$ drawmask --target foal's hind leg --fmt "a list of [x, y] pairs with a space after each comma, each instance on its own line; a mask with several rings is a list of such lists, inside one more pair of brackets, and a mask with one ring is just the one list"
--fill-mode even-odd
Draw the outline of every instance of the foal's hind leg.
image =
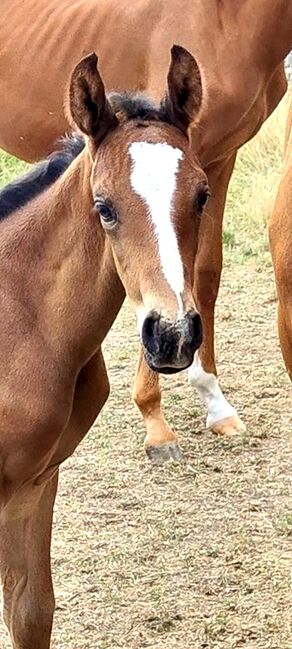
[[54, 609], [54, 598], [51, 575], [50, 560], [50, 546], [53, 508], [57, 487], [57, 472], [47, 482], [39, 485], [30, 483], [14, 494], [6, 508], [2, 513], [0, 527], [0, 570], [3, 589], [4, 619], [10, 633], [13, 649], [49, 649]]

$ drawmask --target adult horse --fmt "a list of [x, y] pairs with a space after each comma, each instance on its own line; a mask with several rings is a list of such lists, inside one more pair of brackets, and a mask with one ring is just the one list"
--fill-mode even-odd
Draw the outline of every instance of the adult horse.
[[292, 263], [292, 102], [287, 121], [285, 143], [285, 156], [280, 183], [269, 225], [269, 236], [277, 289], [278, 299], [278, 326], [281, 349], [285, 364], [291, 381], [292, 381]]
[[[107, 88], [145, 90], [157, 98], [161, 96], [168, 59], [169, 46], [178, 41], [195, 55], [203, 72], [204, 98], [198, 119], [192, 130], [192, 147], [197, 153], [208, 176], [212, 194], [208, 209], [208, 218], [204, 219], [200, 232], [199, 250], [196, 259], [194, 294], [203, 320], [204, 342], [189, 372], [189, 380], [197, 389], [208, 413], [206, 425], [221, 434], [231, 434], [244, 428], [234, 408], [223, 395], [217, 381], [214, 351], [214, 309], [219, 286], [222, 262], [222, 220], [227, 190], [238, 148], [254, 135], [282, 97], [286, 89], [286, 81], [282, 62], [291, 47], [292, 35], [292, 0], [268, 0], [256, 3], [252, 0], [137, 0], [131, 3], [127, 0], [25, 0], [2, 0], [0, 20], [1, 45], [0, 54], [0, 80], [2, 95], [0, 118], [0, 145], [11, 153], [28, 160], [34, 160], [53, 148], [56, 138], [69, 128], [63, 109], [63, 97], [69, 71], [80, 56], [97, 47], [102, 55], [102, 70]], [[147, 429], [146, 448], [151, 456], [168, 457], [177, 453], [175, 446], [177, 438], [163, 418], [158, 378], [147, 366], [141, 353], [134, 391], [134, 399], [143, 415]]]
[[0, 356], [1, 367], [0, 436], [0, 570], [4, 599], [4, 618], [9, 630], [14, 649], [49, 649], [54, 603], [50, 567], [50, 544], [53, 506], [57, 487], [58, 466], [73, 451], [90, 427], [108, 396], [109, 387], [101, 349], [101, 344], [124, 299], [123, 283], [138, 320], [145, 357], [156, 371], [178, 371], [190, 365], [202, 339], [201, 321], [192, 294], [193, 267], [202, 212], [208, 196], [207, 179], [192, 153], [187, 131], [200, 106], [202, 93], [199, 69], [193, 57], [183, 48], [174, 46], [169, 70], [167, 95], [159, 107], [141, 97], [117, 95], [108, 102], [93, 54], [82, 60], [73, 71], [70, 87], [70, 113], [75, 125], [86, 135], [86, 145], [81, 137], [70, 139], [64, 149], [38, 165], [24, 177], [0, 192], [0, 267], [1, 271]]

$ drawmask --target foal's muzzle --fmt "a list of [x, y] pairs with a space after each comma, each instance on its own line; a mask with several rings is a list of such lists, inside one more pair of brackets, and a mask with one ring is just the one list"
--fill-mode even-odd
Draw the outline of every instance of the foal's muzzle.
[[153, 311], [145, 318], [142, 329], [142, 341], [144, 348], [144, 354], [147, 362], [151, 369], [158, 372], [168, 374], [180, 371], [190, 366], [193, 361], [195, 351], [200, 347], [203, 338], [201, 317], [196, 311], [190, 311], [175, 323], [164, 320], [157, 312]]

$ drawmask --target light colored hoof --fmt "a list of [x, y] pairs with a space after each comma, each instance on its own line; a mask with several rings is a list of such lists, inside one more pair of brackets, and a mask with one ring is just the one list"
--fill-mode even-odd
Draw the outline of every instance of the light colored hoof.
[[170, 442], [157, 446], [146, 446], [145, 450], [148, 457], [153, 463], [159, 463], [159, 464], [171, 461], [178, 462], [182, 461], [182, 453], [180, 448], [178, 444]]
[[239, 417], [236, 415], [229, 417], [225, 418], [217, 422], [210, 426], [210, 429], [214, 434], [229, 437], [241, 434], [246, 431], [246, 427]]

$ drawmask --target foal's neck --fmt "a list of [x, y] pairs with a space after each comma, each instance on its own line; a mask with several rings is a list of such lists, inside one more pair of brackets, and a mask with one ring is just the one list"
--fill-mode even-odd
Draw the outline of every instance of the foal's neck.
[[52, 294], [63, 312], [62, 327], [65, 321], [68, 340], [81, 358], [81, 364], [90, 357], [103, 340], [115, 318], [124, 298], [124, 291], [116, 271], [109, 243], [105, 236], [98, 217], [94, 211], [90, 177], [92, 166], [87, 148], [81, 154], [70, 166], [67, 171], [51, 191], [51, 200], [52, 206], [49, 221], [52, 226], [50, 244], [50, 254], [48, 266], [53, 272], [56, 264], [56, 282], [52, 287]]

